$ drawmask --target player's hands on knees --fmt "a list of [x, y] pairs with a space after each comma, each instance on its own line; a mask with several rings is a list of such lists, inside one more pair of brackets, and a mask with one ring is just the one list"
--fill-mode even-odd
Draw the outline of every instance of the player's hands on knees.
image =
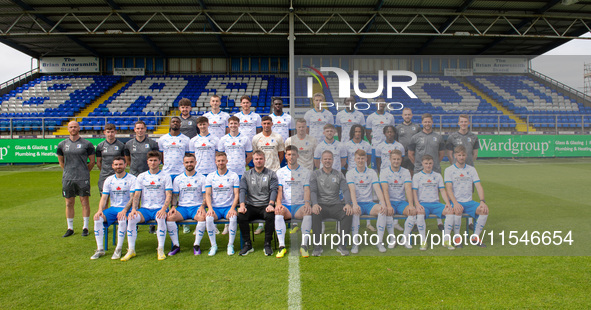
[[169, 218], [170, 216], [174, 216], [177, 212], [176, 208], [171, 208], [168, 213]]
[[306, 203], [302, 208], [304, 215], [310, 215], [312, 211], [311, 209], [312, 209], [310, 205], [311, 204]]
[[166, 218], [166, 214], [167, 214], [165, 210], [160, 210], [156, 213], [156, 217], [160, 219], [164, 218], [164, 219]]
[[245, 214], [247, 210], [247, 208], [245, 206], [241, 205], [238, 210], [239, 213]]
[[[320, 205], [316, 204], [312, 207], [312, 213], [318, 215], [319, 215], [322, 209]], [[343, 209], [343, 210], [347, 211], [344, 209]]]
[[237, 216], [237, 213], [235, 209], [230, 209], [228, 212], [227, 216], [229, 217], [227, 218], [231, 218]]
[[481, 202], [481, 204], [477, 209], [477, 213], [480, 215], [487, 215], [489, 214], [489, 210], [487, 205], [486, 204]]
[[127, 220], [126, 212], [122, 211], [118, 213], [117, 216], [118, 221]]
[[206, 214], [206, 216], [209, 216], [214, 217], [215, 213], [213, 210], [213, 208], [209, 208]]
[[386, 213], [384, 213], [388, 216], [393, 216], [394, 214], [394, 210], [391, 206], [390, 208], [386, 208]]
[[416, 216], [417, 214], [417, 209], [413, 206], [409, 206], [408, 210], [408, 214], [411, 216]]
[[382, 214], [387, 215], [387, 213], [388, 211], [386, 206], [384, 205], [379, 205], [379, 213]]
[[355, 204], [353, 208], [353, 214], [357, 215], [361, 215], [361, 209], [359, 205], [357, 204]]
[[422, 205], [418, 204], [416, 206], [417, 215], [419, 213], [425, 213], [424, 207]]
[[464, 209], [462, 205], [458, 203], [456, 206], [455, 204], [453, 208], [454, 214], [459, 215], [461, 215], [462, 214]]
[[102, 211], [100, 211], [96, 213], [93, 218], [95, 222], [96, 221], [99, 220], [103, 215]]
[[283, 214], [284, 208], [285, 207], [281, 204], [277, 204], [274, 209], [275, 213], [275, 214], [279, 214], [279, 215]]
[[275, 212], [275, 208], [271, 205], [268, 205], [265, 210], [266, 210], [266, 212], [274, 213]]
[[344, 210], [347, 216], [353, 215], [354, 211], [352, 207], [348, 204], [346, 204], [343, 208], [343, 212]]
[[130, 220], [132, 218], [134, 218], [139, 215], [139, 212], [136, 210], [132, 210], [129, 215]]
[[450, 206], [451, 205], [446, 205], [442, 213], [445, 215], [450, 215], [455, 213], [455, 209]]
[[202, 208], [200, 208], [197, 210], [196, 217], [198, 216], [201, 217], [205, 217], [206, 215], [206, 213], [204, 209]]

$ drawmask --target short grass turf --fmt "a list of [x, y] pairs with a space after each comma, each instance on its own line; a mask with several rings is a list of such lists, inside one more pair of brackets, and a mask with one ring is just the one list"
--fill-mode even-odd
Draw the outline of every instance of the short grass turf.
[[[591, 169], [591, 161], [579, 159], [538, 159], [533, 160], [482, 160], [477, 166], [491, 211], [486, 228], [495, 232], [494, 243], [485, 249], [469, 246], [452, 251], [439, 247], [423, 252], [416, 248], [409, 250], [398, 247], [383, 254], [371, 246], [362, 247], [358, 256], [338, 257], [335, 251], [326, 249], [322, 257], [300, 258], [302, 308], [434, 308], [589, 308], [591, 304], [591, 263], [589, 247], [591, 243], [589, 176]], [[225, 253], [226, 236], [218, 235], [219, 253], [214, 257], [206, 257], [210, 242], [206, 236], [202, 241], [203, 255], [194, 258], [190, 249], [195, 236], [180, 234], [182, 253], [162, 261], [156, 261], [156, 237], [147, 233], [147, 226], [141, 226], [137, 246], [137, 257], [126, 263], [111, 260], [112, 245], [105, 257], [93, 262], [89, 259], [96, 246], [93, 235], [86, 238], [80, 236], [82, 222], [79, 201], [76, 206], [75, 235], [69, 238], [60, 238], [66, 228], [63, 199], [60, 194], [61, 172], [55, 165], [0, 167], [0, 186], [3, 190], [0, 216], [4, 221], [2, 243], [3, 253], [0, 257], [0, 308], [95, 308], [102, 307], [127, 308], [140, 306], [150, 308], [253, 308], [280, 309], [288, 306], [288, 260], [264, 256], [262, 252], [262, 235], [257, 237], [255, 245], [256, 252], [245, 257], [228, 257]], [[560, 246], [500, 245], [499, 232], [506, 231], [505, 244], [510, 230], [519, 231], [519, 238], [524, 231], [572, 231], [573, 244]], [[91, 217], [96, 212], [98, 197], [96, 183], [99, 173], [95, 170], [92, 175]], [[436, 232], [435, 222], [431, 220], [427, 225], [432, 232]], [[167, 249], [171, 246], [167, 236]]]

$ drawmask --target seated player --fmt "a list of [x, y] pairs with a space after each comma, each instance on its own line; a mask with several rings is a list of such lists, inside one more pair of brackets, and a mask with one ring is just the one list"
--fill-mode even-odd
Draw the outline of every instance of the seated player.
[[[94, 229], [97, 245], [97, 249], [91, 259], [97, 259], [105, 255], [103, 243], [104, 227], [108, 227], [116, 221], [118, 221], [118, 234], [117, 245], [112, 257], [112, 259], [119, 259], [121, 256], [123, 241], [125, 237], [127, 228], [127, 215], [131, 207], [131, 201], [136, 180], [135, 176], [125, 172], [126, 163], [125, 158], [121, 156], [116, 156], [112, 162], [112, 168], [115, 172], [115, 175], [109, 176], [103, 184], [103, 192], [99, 204], [99, 208], [97, 212], [94, 216]], [[111, 207], [107, 208], [107, 203], [110, 197]]]
[[[217, 246], [214, 221], [221, 219], [227, 219], [230, 221], [229, 226], [229, 240], [227, 248], [227, 255], [231, 255], [235, 254], [234, 245], [237, 227], [237, 216], [236, 207], [238, 202], [240, 182], [237, 174], [227, 169], [227, 154], [218, 151], [215, 156], [215, 161], [217, 170], [209, 174], [206, 179], [205, 192], [205, 204], [208, 209], [206, 215], [206, 226], [211, 245], [208, 255], [213, 257], [217, 252], [218, 246]], [[199, 209], [198, 214], [205, 213], [203, 204]]]
[[[351, 194], [351, 199], [353, 203], [352, 237], [359, 233], [360, 219], [360, 215], [368, 215], [377, 216], [378, 236], [379, 235], [377, 248], [381, 253], [387, 251], [383, 244], [383, 234], [386, 224], [386, 204], [381, 189], [379, 180], [377, 174], [373, 169], [367, 168], [366, 164], [367, 160], [367, 153], [363, 150], [357, 150], [355, 153], [356, 168], [347, 172], [346, 178]], [[373, 203], [372, 191], [374, 191], [379, 200], [379, 204]], [[351, 253], [358, 253], [359, 248], [356, 244], [352, 246]]]
[[[171, 202], [172, 196], [172, 180], [170, 175], [164, 173], [159, 167], [161, 160], [161, 152], [151, 151], [148, 154], [148, 164], [149, 170], [139, 175], [136, 180], [133, 199], [132, 210], [128, 217], [128, 252], [120, 261], [127, 261], [136, 256], [135, 247], [137, 236], [137, 224], [154, 220], [157, 222], [158, 260], [163, 260], [167, 257], [164, 253], [164, 246], [166, 234], [166, 221], [167, 209]], [[141, 208], [139, 208], [140, 204], [141, 197]]]
[[[466, 164], [467, 153], [466, 149], [463, 145], [459, 145], [454, 150], [455, 164], [445, 169], [445, 184], [447, 192], [452, 203], [455, 215], [454, 224], [454, 233], [459, 235], [461, 226], [461, 217], [464, 212], [476, 219], [476, 225], [474, 233], [472, 236], [472, 243], [476, 243], [481, 247], [487, 247], [478, 239], [488, 218], [489, 210], [484, 198], [484, 192], [476, 169], [472, 166]], [[472, 201], [473, 192], [472, 185], [476, 188], [480, 202]], [[461, 242], [455, 247], [462, 247]], [[448, 229], [446, 224], [446, 230]]]
[[303, 219], [302, 224], [302, 245], [299, 251], [304, 258], [309, 256], [306, 243], [309, 243], [311, 225], [312, 225], [310, 198], [310, 171], [304, 167], [298, 164], [298, 151], [296, 146], [289, 145], [286, 149], [286, 159], [288, 165], [278, 170], [277, 175], [279, 186], [275, 211], [275, 227], [279, 243], [279, 251], [276, 257], [281, 258], [286, 254], [285, 243], [285, 235], [286, 229], [285, 220], [289, 219], [293, 216], [298, 219]]
[[[423, 156], [421, 162], [423, 169], [414, 175], [412, 184], [413, 186], [413, 199], [417, 212], [417, 225], [421, 238], [420, 250], [427, 250], [425, 218], [431, 214], [435, 214], [439, 218], [446, 216], [446, 225], [454, 222], [454, 217], [446, 215], [453, 215], [453, 210], [449, 202], [441, 175], [433, 170], [433, 157], [427, 154]], [[449, 230], [444, 237], [443, 245], [452, 251], [454, 249], [449, 238]], [[440, 192], [445, 204], [440, 203], [439, 194]]]
[[197, 235], [194, 247], [194, 255], [201, 254], [199, 244], [205, 230], [205, 213], [198, 214], [197, 212], [203, 202], [203, 192], [205, 192], [205, 177], [195, 171], [195, 156], [192, 154], [186, 154], [183, 159], [183, 163], [185, 168], [185, 172], [177, 176], [173, 182], [173, 190], [172, 205], [167, 216], [167, 222], [168, 234], [173, 245], [171, 250], [167, 256], [172, 256], [180, 252], [178, 229], [176, 222], [188, 219], [194, 219], [198, 221], [197, 230]]
[[[392, 216], [396, 214], [404, 214], [407, 218], [404, 225], [405, 247], [411, 249], [409, 237], [410, 233], [416, 222], [416, 210], [413, 203], [412, 190], [412, 182], [410, 173], [408, 169], [401, 167], [402, 161], [402, 152], [399, 150], [392, 150], [390, 153], [390, 166], [381, 170], [380, 177], [381, 184], [387, 206], [387, 230], [390, 235], [394, 235], [394, 221]], [[393, 248], [395, 244], [388, 245]]]

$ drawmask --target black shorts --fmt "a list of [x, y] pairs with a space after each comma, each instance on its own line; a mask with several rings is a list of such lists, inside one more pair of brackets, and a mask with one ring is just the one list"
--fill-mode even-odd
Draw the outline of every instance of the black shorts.
[[98, 184], [99, 196], [102, 195], [103, 188], [104, 182], [105, 182], [107, 177], [102, 178], [100, 177], [99, 177]]
[[401, 166], [407, 169], [411, 172], [415, 171], [414, 170], [414, 162], [413, 164], [408, 156], [405, 156], [403, 159]]
[[62, 193], [64, 198], [70, 198], [78, 196], [86, 197], [84, 196], [90, 196], [90, 180], [62, 180]]

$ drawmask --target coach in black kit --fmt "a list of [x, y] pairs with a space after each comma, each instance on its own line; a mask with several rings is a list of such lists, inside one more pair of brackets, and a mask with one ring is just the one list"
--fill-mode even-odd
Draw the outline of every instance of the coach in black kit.
[[[350, 192], [345, 178], [341, 172], [332, 168], [333, 160], [333, 153], [327, 149], [321, 156], [321, 164], [322, 168], [312, 172], [310, 181], [310, 185], [312, 208], [312, 226], [314, 234], [313, 243], [319, 243], [321, 239], [322, 220], [326, 218], [332, 218], [340, 221], [340, 232], [341, 236], [351, 233], [353, 210], [351, 206], [352, 202]], [[343, 242], [337, 247], [337, 252], [344, 256], [349, 255], [349, 252]], [[315, 245], [312, 256], [320, 256], [323, 251], [322, 245]], [[340, 193], [342, 193], [344, 200], [340, 199]]]
[[68, 237], [74, 234], [73, 223], [75, 212], [75, 197], [79, 195], [82, 206], [84, 222], [82, 236], [88, 236], [88, 225], [90, 213], [89, 199], [90, 193], [90, 171], [94, 167], [95, 161], [95, 149], [92, 143], [85, 139], [81, 138], [79, 134], [80, 128], [79, 124], [75, 121], [68, 122], [68, 129], [70, 137], [59, 143], [56, 151], [60, 167], [63, 169], [62, 188], [62, 193], [66, 203], [66, 213], [68, 229], [62, 237]]
[[275, 229], [274, 226], [275, 214], [274, 208], [277, 197], [278, 185], [278, 179], [275, 172], [265, 167], [265, 155], [263, 151], [258, 150], [253, 153], [253, 162], [255, 167], [245, 172], [240, 182], [240, 194], [239, 199], [240, 203], [240, 207], [238, 211], [238, 222], [240, 229], [241, 236], [245, 244], [238, 255], [244, 256], [253, 251], [250, 235], [250, 229], [249, 222], [256, 219], [265, 219], [265, 236], [264, 251], [265, 255], [269, 256], [273, 254], [271, 243]]

